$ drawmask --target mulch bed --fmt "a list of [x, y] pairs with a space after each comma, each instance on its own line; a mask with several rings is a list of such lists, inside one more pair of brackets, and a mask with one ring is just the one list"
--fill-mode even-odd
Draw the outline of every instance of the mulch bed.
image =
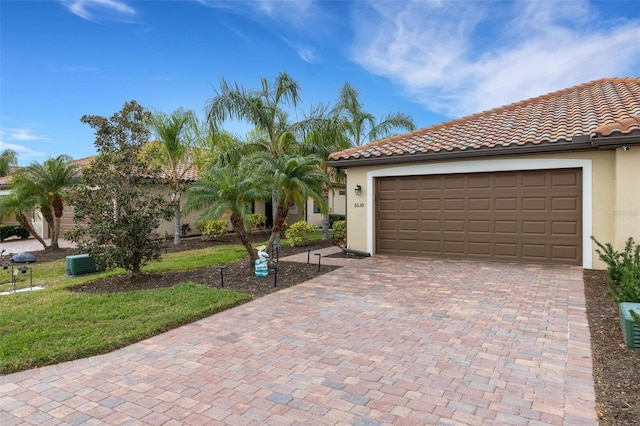
[[619, 320], [618, 307], [607, 295], [607, 280], [606, 271], [590, 270], [584, 270], [586, 307], [591, 337], [592, 354], [598, 415], [600, 420], [600, 425], [640, 425], [640, 350], [629, 349], [625, 346]]
[[[586, 309], [590, 328], [597, 407], [600, 425], [640, 425], [640, 350], [626, 349], [620, 328], [617, 305], [607, 296], [607, 279], [605, 271], [584, 270]], [[224, 272], [224, 287], [250, 294], [256, 298], [304, 282], [336, 268], [322, 265], [319, 272], [317, 264], [303, 264], [288, 262], [278, 262], [277, 287], [274, 287], [274, 270], [269, 271], [269, 277], [256, 277], [246, 259], [228, 265]], [[164, 287], [187, 281], [221, 287], [220, 268], [204, 268], [200, 270], [157, 274], [144, 274], [134, 281], [122, 276], [98, 280], [75, 287], [73, 291], [92, 292], [107, 292]], [[166, 247], [168, 252], [208, 247], [220, 244], [237, 243], [233, 234], [214, 241], [201, 241], [198, 237], [185, 239], [177, 247], [171, 244]], [[77, 253], [72, 249], [62, 249], [57, 251], [42, 251], [34, 253], [40, 263], [65, 257]], [[279, 258], [303, 252], [303, 248], [283, 248], [279, 250]], [[329, 246], [332, 242], [317, 242], [310, 247], [315, 249]], [[252, 236], [254, 242], [266, 241], [265, 233]]]

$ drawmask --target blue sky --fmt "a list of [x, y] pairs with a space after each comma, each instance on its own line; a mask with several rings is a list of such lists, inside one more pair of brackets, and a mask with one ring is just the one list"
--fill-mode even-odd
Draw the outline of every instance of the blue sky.
[[[0, 0], [0, 150], [10, 148], [18, 152], [20, 166], [66, 153], [76, 159], [95, 154], [93, 131], [79, 120], [83, 114], [110, 116], [131, 99], [148, 108], [168, 113], [180, 107], [195, 110], [202, 119], [205, 105], [214, 95], [221, 78], [257, 89], [263, 76], [270, 80], [286, 70], [302, 87], [303, 111], [321, 102], [331, 104], [345, 80], [360, 90], [366, 109], [378, 117], [393, 111], [411, 113], [419, 128], [600, 78], [640, 76], [640, 1], [590, 1], [584, 0], [546, 1], [284, 1], [280, 0], [236, 1], [183, 0], [179, 1], [108, 0], [16, 1]], [[242, 134], [247, 128], [231, 123], [228, 130]]]

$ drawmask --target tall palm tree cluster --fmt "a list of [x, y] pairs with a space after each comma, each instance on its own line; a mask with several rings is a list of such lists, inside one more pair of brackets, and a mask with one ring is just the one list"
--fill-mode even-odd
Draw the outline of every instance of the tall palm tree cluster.
[[[33, 163], [26, 167], [18, 169], [12, 176], [10, 194], [0, 199], [0, 217], [12, 217], [43, 245], [45, 249], [59, 249], [58, 241], [60, 233], [60, 225], [65, 202], [72, 188], [80, 184], [81, 180], [76, 167], [68, 156], [62, 155], [47, 160], [42, 163]], [[31, 215], [37, 210], [41, 213], [49, 228], [51, 239], [49, 246], [32, 226]]]
[[[174, 220], [174, 243], [179, 244], [181, 235], [181, 205], [187, 211], [203, 211], [202, 219], [218, 219], [224, 215], [229, 215], [231, 225], [252, 259], [257, 256], [249, 242], [246, 228], [255, 200], [272, 200], [273, 224], [267, 250], [275, 243], [286, 220], [290, 206], [303, 204], [309, 198], [315, 200], [324, 214], [324, 239], [328, 238], [328, 216], [327, 199], [337, 175], [325, 165], [328, 154], [390, 135], [393, 130], [413, 130], [415, 125], [411, 117], [401, 113], [390, 114], [377, 121], [373, 115], [365, 111], [358, 91], [348, 83], [343, 84], [334, 107], [319, 105], [306, 112], [298, 111], [301, 101], [301, 89], [298, 83], [286, 73], [281, 73], [272, 81], [262, 78], [258, 89], [249, 89], [222, 79], [219, 87], [207, 105], [204, 123], [199, 123], [194, 112], [180, 108], [169, 115], [159, 112], [154, 113], [150, 125], [154, 138], [141, 153], [161, 174], [155, 178], [168, 185]], [[51, 231], [51, 248], [57, 248], [63, 206], [70, 189], [80, 184], [80, 175], [68, 157], [60, 156], [40, 164], [34, 163], [13, 175], [11, 195], [0, 198], [0, 216], [12, 216], [46, 247], [31, 225], [29, 216], [35, 209], [41, 212]], [[228, 119], [248, 123], [252, 129], [244, 138], [223, 130]], [[0, 174], [7, 174], [16, 161], [15, 152], [5, 152], [0, 155]], [[193, 183], [189, 183], [196, 170], [199, 178]]]
[[[374, 117], [363, 110], [357, 91], [347, 83], [342, 87], [337, 104], [331, 110], [323, 105], [314, 107], [299, 120], [291, 119], [301, 101], [301, 89], [298, 83], [286, 73], [280, 73], [272, 83], [263, 77], [259, 89], [253, 90], [222, 80], [219, 89], [207, 105], [208, 152], [215, 153], [206, 158], [202, 165], [202, 177], [187, 191], [186, 210], [206, 209], [213, 218], [224, 212], [231, 212], [231, 225], [253, 261], [257, 257], [248, 240], [245, 223], [254, 201], [271, 198], [273, 209], [273, 224], [267, 246], [267, 251], [277, 242], [291, 205], [303, 205], [308, 198], [315, 200], [324, 214], [324, 236], [328, 239], [328, 214], [327, 197], [333, 182], [325, 162], [329, 153], [351, 147], [388, 133], [396, 128], [413, 130], [415, 126], [411, 118], [400, 114], [390, 115], [377, 125]], [[226, 120], [236, 120], [250, 124], [254, 130], [244, 139], [220, 131]]]

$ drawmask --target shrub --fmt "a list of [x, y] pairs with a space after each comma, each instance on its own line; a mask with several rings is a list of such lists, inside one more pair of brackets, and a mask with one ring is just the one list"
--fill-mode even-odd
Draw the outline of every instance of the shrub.
[[0, 241], [3, 241], [8, 238], [13, 236], [17, 236], [22, 239], [26, 239], [30, 236], [29, 232], [24, 227], [17, 225], [6, 225], [4, 226], [0, 226]]
[[298, 221], [288, 227], [285, 232], [285, 237], [290, 245], [293, 247], [305, 244], [308, 240], [311, 234], [316, 228], [304, 221]]
[[332, 227], [335, 239], [338, 239], [346, 237], [346, 221], [344, 220], [338, 220], [333, 223], [333, 227]]
[[346, 220], [346, 216], [341, 214], [329, 214], [329, 226], [330, 228], [334, 228], [334, 223], [338, 221], [344, 221]]
[[264, 214], [256, 213], [257, 214], [252, 214], [250, 217], [250, 223], [253, 229], [257, 228], [258, 229], [262, 229], [266, 226], [266, 222], [267, 218]]
[[202, 240], [207, 241], [212, 240], [218, 237], [226, 234], [228, 230], [228, 221], [224, 219], [218, 220], [209, 220], [201, 221], [197, 223], [198, 229], [200, 229], [202, 233]]
[[629, 302], [636, 303], [640, 303], [640, 246], [634, 242], [633, 238], [628, 238], [623, 252], [615, 251], [610, 243], [602, 244], [592, 237], [592, 239], [597, 245], [596, 253], [598, 253], [600, 259], [608, 265], [607, 273], [609, 280], [608, 285], [609, 289], [608, 294], [616, 303]]

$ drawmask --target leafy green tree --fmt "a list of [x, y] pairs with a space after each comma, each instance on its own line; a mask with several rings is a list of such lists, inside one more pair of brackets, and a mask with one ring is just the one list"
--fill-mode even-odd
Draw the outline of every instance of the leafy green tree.
[[188, 182], [188, 177], [196, 166], [193, 156], [195, 152], [194, 145], [197, 135], [197, 119], [193, 111], [179, 108], [169, 116], [162, 113], [154, 113], [151, 124], [157, 140], [150, 143], [145, 149], [151, 162], [158, 165], [160, 169], [161, 177], [168, 183], [171, 193], [171, 202], [174, 213], [174, 244], [179, 244], [181, 239], [181, 201]]
[[10, 149], [4, 149], [0, 155], [0, 177], [8, 176], [10, 174], [13, 167], [17, 166], [18, 157], [16, 152]]
[[413, 118], [408, 114], [396, 112], [387, 114], [378, 122], [374, 115], [364, 110], [360, 97], [360, 93], [346, 81], [340, 90], [337, 102], [332, 112], [342, 121], [345, 135], [350, 139], [353, 146], [357, 147], [381, 138], [389, 136], [394, 129], [410, 131], [415, 130], [415, 124]]
[[252, 205], [255, 200], [264, 199], [269, 196], [270, 191], [260, 181], [261, 177], [247, 158], [231, 165], [222, 165], [215, 163], [210, 164], [204, 172], [200, 174], [197, 181], [187, 189], [185, 207], [186, 211], [205, 210], [200, 220], [217, 220], [230, 213], [230, 223], [241, 243], [247, 250], [251, 263], [257, 259], [257, 255], [250, 243], [246, 229], [252, 218]]
[[145, 110], [134, 100], [124, 104], [122, 110], [107, 118], [100, 116], [82, 116], [81, 121], [95, 129], [96, 138], [95, 145], [98, 153], [83, 171], [85, 186], [76, 190], [73, 198], [76, 226], [69, 234], [69, 238], [78, 244], [80, 249], [89, 253], [103, 268], [121, 267], [131, 272], [133, 276], [138, 275], [143, 267], [151, 262], [160, 260], [163, 246], [156, 231], [162, 220], [170, 220], [174, 209], [157, 186], [153, 186], [158, 170], [150, 165], [142, 151], [144, 146], [149, 142], [150, 134], [151, 113]]
[[0, 198], [0, 217], [4, 218], [15, 217], [18, 223], [23, 227], [47, 249], [48, 247], [44, 240], [33, 227], [29, 218], [29, 215], [38, 204], [39, 200], [35, 197], [19, 191], [12, 190], [9, 194]]
[[38, 200], [38, 207], [50, 228], [51, 242], [48, 248], [59, 249], [60, 224], [64, 209], [64, 204], [68, 202], [68, 198], [71, 190], [82, 182], [77, 166], [71, 162], [71, 156], [62, 155], [46, 160], [42, 164], [35, 162], [21, 169], [13, 176], [11, 184], [12, 190], [21, 193], [17, 199], [29, 199], [33, 197]]

